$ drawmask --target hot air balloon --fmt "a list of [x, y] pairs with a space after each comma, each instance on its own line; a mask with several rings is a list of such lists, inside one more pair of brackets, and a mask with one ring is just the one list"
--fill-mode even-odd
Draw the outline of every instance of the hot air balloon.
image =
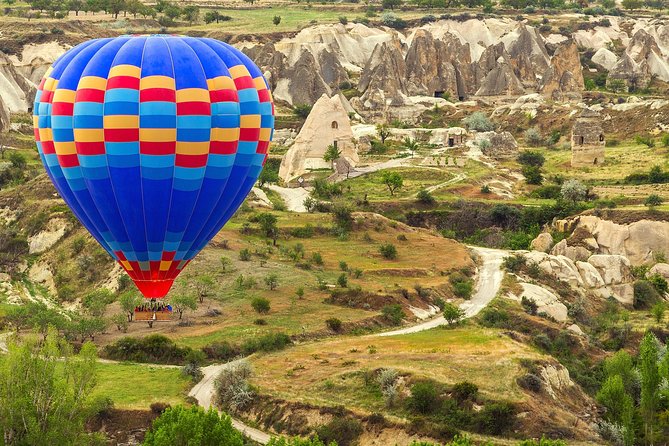
[[99, 243], [123, 268], [146, 298], [155, 299], [164, 297], [181, 271], [235, 213], [258, 178], [267, 156], [274, 125], [274, 106], [268, 85], [258, 67], [239, 50], [215, 39], [165, 35], [149, 35], [96, 39], [85, 42], [67, 51], [47, 71], [38, 88], [33, 111], [35, 137], [40, 157], [52, 182], [73, 213]]

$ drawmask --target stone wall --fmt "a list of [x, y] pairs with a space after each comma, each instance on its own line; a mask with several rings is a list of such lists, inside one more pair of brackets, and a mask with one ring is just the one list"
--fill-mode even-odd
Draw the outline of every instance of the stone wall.
[[577, 120], [572, 129], [571, 148], [572, 146], [572, 159], [571, 163], [572, 167], [582, 167], [602, 165], [605, 159], [605, 140], [600, 120], [599, 115], [593, 112], [591, 113], [584, 112], [584, 114]]

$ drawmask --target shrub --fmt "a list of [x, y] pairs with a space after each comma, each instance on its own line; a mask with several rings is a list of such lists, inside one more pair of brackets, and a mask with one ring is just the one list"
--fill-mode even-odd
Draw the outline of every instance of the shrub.
[[387, 259], [392, 260], [397, 258], [397, 251], [396, 246], [390, 243], [385, 243], [387, 244], [383, 244], [379, 247], [379, 251], [384, 258]]
[[312, 108], [312, 106], [307, 104], [298, 104], [293, 107], [293, 113], [297, 116], [303, 119], [306, 119], [310, 113]]
[[269, 333], [262, 336], [248, 339], [242, 344], [241, 349], [243, 354], [248, 355], [258, 351], [265, 352], [269, 352], [282, 350], [293, 343], [288, 335], [284, 333]]
[[652, 209], [657, 206], [661, 205], [663, 202], [663, 200], [659, 195], [655, 194], [650, 194], [644, 201], [644, 205]]
[[228, 362], [241, 354], [241, 350], [239, 346], [233, 345], [227, 341], [222, 341], [220, 342], [212, 343], [202, 348], [202, 350], [209, 359]]
[[271, 305], [269, 300], [265, 298], [261, 297], [257, 297], [252, 300], [251, 305], [254, 310], [258, 313], [261, 314], [265, 314], [269, 313]]
[[411, 395], [408, 401], [409, 407], [414, 411], [423, 414], [431, 414], [437, 407], [439, 399], [438, 393], [434, 383], [429, 381], [425, 382], [421, 382], [413, 385], [411, 389]]
[[348, 266], [346, 262], [344, 261], [339, 261], [339, 269], [342, 271], [348, 271]]
[[324, 262], [323, 261], [322, 256], [320, 252], [314, 252], [311, 257], [311, 261], [315, 264], [321, 266], [322, 266]]
[[216, 378], [215, 383], [215, 398], [217, 403], [227, 410], [234, 413], [245, 408], [252, 400], [254, 396], [254, 392], [248, 383], [248, 379], [252, 376], [252, 369], [247, 360], [242, 360], [236, 363], [233, 363], [224, 368]]
[[475, 112], [463, 119], [463, 124], [470, 130], [478, 131], [483, 132], [493, 131], [495, 127], [493, 123], [489, 119], [483, 112]]
[[319, 426], [316, 430], [317, 437], [327, 444], [334, 442], [340, 446], [349, 446], [355, 444], [358, 437], [362, 434], [363, 430], [362, 424], [356, 419], [338, 416], [334, 418], [327, 424]]
[[520, 387], [533, 392], [537, 393], [541, 391], [543, 386], [542, 381], [537, 375], [531, 373], [527, 373], [517, 379], [517, 382]]
[[534, 185], [538, 185], [542, 184], [543, 180], [543, 176], [540, 168], [536, 166], [523, 166], [521, 171], [526, 180], [527, 184]]
[[244, 248], [239, 251], [239, 259], [242, 261], [250, 261], [251, 259], [251, 253], [249, 249], [245, 248]]
[[382, 307], [382, 314], [385, 319], [393, 325], [400, 325], [405, 316], [401, 305], [397, 304], [390, 304]]
[[435, 199], [430, 192], [424, 189], [423, 189], [418, 192], [416, 196], [418, 202], [428, 205], [433, 205], [436, 201]]
[[338, 332], [341, 330], [342, 326], [342, 322], [340, 319], [336, 318], [330, 318], [325, 321], [327, 327], [334, 332]]
[[634, 308], [639, 309], [646, 309], [650, 307], [661, 298], [653, 283], [647, 280], [638, 280], [633, 284], [634, 294]]
[[476, 422], [479, 432], [494, 435], [500, 435], [512, 429], [514, 424], [515, 412], [515, 408], [511, 403], [501, 402], [487, 404], [482, 411], [477, 413]]
[[516, 273], [520, 271], [526, 264], [526, 258], [521, 254], [515, 254], [517, 255], [512, 255], [505, 258], [504, 259], [502, 264], [504, 268], [508, 271]]
[[652, 283], [654, 287], [660, 294], [664, 294], [669, 292], [669, 285], [665, 278], [657, 273], [648, 277], [648, 281]]
[[463, 299], [470, 299], [473, 291], [473, 282], [469, 281], [460, 282], [453, 284], [453, 291], [456, 296]]
[[167, 364], [182, 364], [189, 355], [193, 354], [193, 350], [189, 347], [180, 347], [172, 340], [162, 335], [155, 334], [142, 338], [124, 337], [115, 342], [104, 347], [102, 351], [102, 356], [106, 358], [121, 361], [144, 362]]
[[533, 147], [536, 147], [541, 145], [543, 141], [543, 137], [537, 128], [533, 127], [526, 130], [524, 134], [525, 140], [527, 144]]
[[216, 410], [211, 408], [207, 411], [198, 406], [192, 406], [188, 408], [181, 406], [165, 409], [160, 417], [153, 421], [152, 427], [146, 434], [143, 445], [150, 446], [162, 446], [184, 444], [183, 438], [185, 432], [188, 438], [198, 438], [198, 444], [216, 444], [230, 446], [243, 446], [245, 442], [239, 432], [233, 427], [230, 417], [224, 414], [220, 416]]
[[482, 325], [486, 327], [497, 328], [507, 328], [509, 320], [509, 316], [507, 312], [503, 310], [499, 310], [495, 308], [488, 307], [483, 310], [480, 317]]
[[635, 138], [635, 142], [638, 144], [645, 145], [649, 148], [653, 148], [655, 146], [655, 142], [654, 141], [651, 137], [647, 136], [637, 135]]
[[463, 381], [455, 384], [451, 391], [451, 396], [459, 402], [461, 403], [468, 400], [474, 400], [478, 393], [478, 386], [472, 383], [467, 381]]
[[348, 279], [346, 273], [341, 273], [337, 280], [337, 284], [342, 288], [344, 288], [348, 287]]
[[542, 167], [545, 161], [545, 157], [540, 152], [528, 150], [522, 152], [518, 155], [517, 160], [521, 165], [528, 166]]
[[521, 300], [521, 304], [524, 309], [527, 313], [532, 315], [536, 315], [538, 307], [535, 301], [526, 297], [527, 296], [523, 296]]
[[587, 195], [587, 189], [585, 185], [579, 181], [575, 179], [570, 179], [565, 181], [562, 185], [560, 189], [560, 195], [566, 200], [573, 202], [581, 201], [585, 199]]

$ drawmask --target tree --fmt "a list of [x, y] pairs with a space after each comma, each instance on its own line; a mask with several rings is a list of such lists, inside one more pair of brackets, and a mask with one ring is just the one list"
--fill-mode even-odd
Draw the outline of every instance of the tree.
[[458, 307], [454, 305], [449, 303], [445, 303], [443, 310], [443, 317], [447, 322], [449, 326], [450, 326], [458, 322], [463, 318], [465, 314], [463, 310]]
[[119, 303], [122, 309], [126, 314], [128, 322], [132, 322], [134, 316], [134, 312], [135, 308], [142, 304], [142, 298], [134, 290], [130, 290], [123, 293], [119, 296]]
[[0, 356], [0, 431], [6, 445], [43, 445], [88, 444], [92, 438], [85, 430], [85, 422], [92, 415], [94, 406], [91, 393], [96, 384], [97, 373], [96, 352], [95, 345], [88, 343], [84, 344], [78, 354], [74, 355], [71, 347], [67, 343], [59, 341], [55, 330], [50, 330], [44, 341], [26, 340], [21, 343], [9, 342], [8, 353]]
[[180, 293], [170, 299], [171, 303], [176, 311], [179, 315], [179, 319], [181, 320], [184, 312], [189, 309], [192, 310], [197, 310], [197, 301], [195, 297], [191, 294], [187, 293]]
[[197, 276], [195, 283], [196, 289], [197, 289], [199, 302], [202, 304], [204, 301], [204, 297], [208, 296], [210, 291], [213, 287], [215, 283], [212, 277], [208, 275]]
[[209, 24], [215, 21], [216, 21], [217, 25], [220, 21], [221, 15], [218, 11], [214, 10], [206, 12], [203, 18], [206, 24]]
[[127, 12], [133, 15], [134, 18], [143, 11], [144, 7], [144, 4], [139, 0], [127, 0], [126, 7]]
[[296, 104], [293, 108], [293, 113], [297, 116], [303, 119], [306, 119], [310, 113], [312, 108], [312, 106], [308, 104]]
[[127, 330], [129, 325], [129, 321], [127, 315], [124, 313], [118, 313], [114, 315], [111, 317], [110, 322], [116, 326], [118, 331], [127, 332]]
[[275, 15], [273, 18], [273, 24], [276, 26], [278, 26], [281, 22], [282, 19], [281, 16]]
[[265, 236], [272, 239], [275, 246], [278, 237], [279, 231], [277, 224], [278, 220], [276, 216], [268, 212], [264, 212], [257, 215], [256, 220], [259, 224], [262, 232]]
[[522, 168], [522, 173], [527, 183], [533, 185], [540, 185], [543, 181], [543, 176], [539, 167], [535, 166], [527, 165]]
[[332, 205], [331, 210], [334, 225], [337, 230], [342, 233], [346, 233], [352, 229], [353, 222], [352, 213], [351, 209], [348, 204], [342, 201], [337, 201]]
[[596, 396], [598, 402], [607, 408], [606, 418], [610, 421], [620, 424], [631, 415], [627, 412], [633, 412], [634, 408], [634, 404], [632, 399], [627, 392], [624, 385], [621, 375], [614, 375], [607, 378]]
[[639, 9], [642, 6], [643, 2], [642, 0], [622, 0], [622, 4], [623, 8], [632, 11]]
[[383, 9], [385, 9], [389, 8], [394, 11], [395, 7], [397, 7], [402, 5], [402, 0], [382, 0], [382, 5]]
[[325, 152], [323, 157], [324, 161], [331, 163], [332, 168], [334, 168], [334, 164], [333, 166], [334, 161], [340, 158], [342, 154], [342, 151], [337, 148], [334, 144], [330, 144], [327, 148]]
[[268, 299], [261, 297], [257, 297], [252, 300], [251, 305], [256, 312], [260, 314], [268, 314], [271, 308], [270, 302]]
[[299, 437], [296, 437], [288, 439], [284, 437], [272, 437], [267, 445], [268, 446], [336, 446], [336, 443], [333, 441], [328, 445], [319, 439], [317, 435], [312, 438], [303, 439]]
[[96, 335], [105, 331], [107, 327], [107, 322], [101, 317], [81, 317], [69, 322], [67, 330], [72, 337], [78, 337], [82, 343], [89, 339], [94, 342]]
[[414, 139], [407, 137], [403, 139], [403, 147], [408, 150], [412, 152], [412, 157], [414, 156], [415, 152], [418, 148], [418, 144]]
[[652, 210], [657, 206], [661, 205], [663, 202], [663, 200], [659, 195], [655, 194], [651, 194], [645, 199], [644, 204], [646, 206], [650, 209]]
[[564, 182], [561, 187], [560, 192], [561, 196], [566, 200], [570, 201], [574, 203], [585, 199], [587, 195], [587, 189], [585, 185], [579, 181], [575, 179], [569, 179]]
[[194, 5], [189, 5], [185, 7], [184, 7], [182, 11], [182, 14], [185, 20], [189, 22], [191, 25], [198, 20], [199, 16], [199, 12], [200, 12], [198, 7]]
[[245, 444], [241, 434], [233, 427], [230, 417], [225, 414], [220, 415], [213, 407], [206, 411], [201, 407], [195, 405], [188, 408], [180, 406], [167, 408], [163, 414], [154, 421], [151, 430], [146, 433], [143, 446], [169, 446], [208, 445], [242, 446]]
[[391, 304], [385, 305], [382, 309], [382, 314], [385, 319], [393, 325], [400, 325], [405, 315], [401, 305], [399, 304]]
[[84, 4], [83, 0], [69, 0], [67, 4], [67, 8], [69, 11], [73, 11], [75, 12], [75, 16], [78, 16], [79, 12], [83, 9], [84, 9]]
[[389, 191], [391, 196], [394, 196], [395, 191], [403, 186], [403, 179], [401, 175], [397, 172], [389, 171], [384, 171], [381, 175], [381, 179], [382, 183], [386, 185]]
[[276, 273], [272, 273], [268, 275], [264, 278], [264, 279], [265, 284], [267, 285], [269, 289], [273, 291], [274, 290], [278, 287], [279, 283], [279, 278], [277, 274]]
[[418, 202], [428, 205], [434, 204], [436, 201], [435, 199], [429, 191], [425, 189], [421, 189], [417, 194], [416, 197]]
[[27, 167], [27, 163], [26, 159], [24, 155], [18, 152], [12, 152], [8, 157], [8, 158], [11, 163], [12, 167], [19, 169], [24, 169]]
[[376, 129], [382, 144], [385, 144], [386, 139], [391, 135], [391, 131], [387, 124], [377, 124]]
[[379, 251], [384, 258], [389, 260], [393, 260], [397, 258], [397, 250], [395, 246], [391, 243], [385, 243], [387, 244], [383, 244], [379, 247]]
[[50, 328], [60, 329], [66, 326], [66, 319], [57, 311], [48, 307], [44, 303], [38, 302], [33, 302], [28, 305], [29, 322], [31, 326], [37, 330], [43, 337], [46, 340]]
[[166, 17], [173, 21], [180, 17], [183, 13], [182, 9], [178, 6], [173, 4], [169, 4], [164, 10], [164, 13]]
[[651, 332], [647, 332], [642, 340], [640, 345], [638, 366], [641, 380], [641, 390], [640, 411], [644, 422], [645, 436], [646, 439], [651, 439], [651, 444], [654, 435], [655, 417], [659, 399], [659, 387], [661, 380], [658, 368], [658, 341]]
[[126, 4], [125, 0], [107, 0], [105, 4], [106, 4], [106, 11], [113, 15], [116, 20], [119, 13], [125, 10]]
[[657, 324], [660, 324], [663, 320], [666, 309], [666, 305], [663, 301], [658, 301], [651, 309], [651, 313]]
[[542, 136], [538, 128], [533, 127], [526, 130], [524, 134], [525, 140], [528, 145], [534, 147], [540, 146], [542, 144], [543, 140]]
[[279, 183], [279, 176], [278, 171], [270, 167], [269, 163], [266, 163], [258, 178], [259, 187], [263, 188], [265, 184]]
[[545, 161], [545, 157], [540, 153], [536, 151], [529, 150], [523, 152], [518, 155], [517, 160], [521, 165], [527, 166], [531, 166], [542, 167]]
[[95, 317], [99, 317], [103, 315], [107, 306], [114, 301], [114, 296], [108, 289], [99, 289], [86, 294], [82, 299], [82, 305], [88, 314]]

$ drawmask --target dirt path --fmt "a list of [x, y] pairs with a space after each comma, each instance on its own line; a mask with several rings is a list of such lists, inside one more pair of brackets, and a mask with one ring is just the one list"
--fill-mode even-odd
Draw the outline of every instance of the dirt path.
[[285, 202], [286, 206], [289, 211], [303, 213], [307, 211], [304, 205], [304, 201], [309, 195], [310, 191], [302, 187], [294, 188], [287, 188], [274, 185], [270, 185], [269, 188], [279, 194]]
[[[476, 315], [491, 302], [497, 294], [504, 276], [504, 272], [501, 267], [504, 258], [508, 256], [508, 252], [494, 249], [475, 247], [470, 247], [474, 252], [480, 256], [482, 263], [479, 267], [476, 286], [476, 291], [470, 300], [460, 305], [460, 307], [465, 313], [464, 318], [470, 318]], [[445, 318], [441, 315], [419, 324], [413, 326], [387, 332], [379, 333], [371, 336], [393, 336], [414, 333], [431, 329], [446, 323]]]
[[[215, 380], [219, 373], [226, 368], [231, 366], [242, 360], [238, 360], [222, 364], [216, 364], [204, 367], [201, 369], [204, 375], [202, 380], [191, 389], [189, 395], [197, 400], [199, 405], [207, 409], [214, 406], [212, 401], [215, 389], [214, 388]], [[254, 441], [263, 444], [267, 444], [272, 436], [257, 429], [251, 427], [238, 420], [232, 418], [233, 427]]]
[[434, 191], [452, 184], [458, 183], [458, 182], [462, 181], [468, 177], [465, 173], [458, 173], [455, 177], [448, 180], [439, 184], [428, 187], [424, 189], [429, 192], [434, 192]]

